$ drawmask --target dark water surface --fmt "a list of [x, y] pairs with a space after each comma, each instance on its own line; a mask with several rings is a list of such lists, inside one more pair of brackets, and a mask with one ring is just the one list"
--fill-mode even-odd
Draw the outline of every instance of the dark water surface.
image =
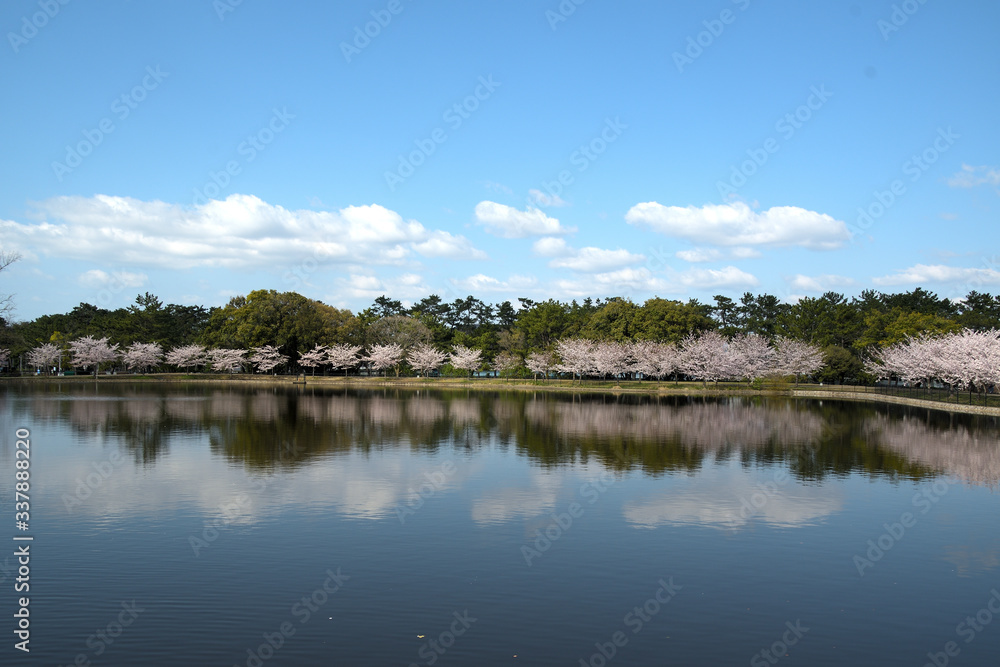
[[[307, 387], [255, 388], [221, 385], [155, 386], [84, 382], [0, 387], [0, 553], [1, 665], [30, 665], [616, 665], [1000, 665], [1000, 456], [997, 420], [906, 408], [783, 399], [711, 399], [408, 391], [345, 391]], [[15, 430], [20, 427], [31, 430], [30, 530], [22, 534], [14, 525]], [[31, 535], [30, 593], [16, 594], [15, 535]], [[30, 595], [30, 655], [14, 650], [17, 597]]]

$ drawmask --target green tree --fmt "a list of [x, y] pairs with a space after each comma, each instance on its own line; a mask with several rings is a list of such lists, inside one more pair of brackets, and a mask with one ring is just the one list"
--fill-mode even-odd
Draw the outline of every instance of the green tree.
[[960, 330], [961, 326], [957, 321], [934, 314], [927, 314], [915, 311], [907, 311], [897, 306], [886, 312], [873, 311], [867, 314], [864, 320], [866, 327], [863, 334], [854, 344], [857, 349], [862, 350], [872, 346], [884, 348], [922, 333], [941, 334]]
[[679, 342], [689, 334], [715, 329], [718, 323], [710, 317], [711, 307], [692, 300], [686, 303], [654, 297], [646, 301], [638, 310], [635, 320], [635, 339], [652, 340], [673, 343]]
[[1000, 296], [994, 296], [972, 290], [958, 306], [958, 315], [956, 319], [961, 326], [979, 331], [985, 331], [996, 328], [1000, 328]]
[[636, 332], [636, 320], [640, 309], [631, 300], [615, 297], [606, 301], [604, 305], [591, 314], [581, 333], [586, 338], [594, 340], [624, 342], [633, 340]]

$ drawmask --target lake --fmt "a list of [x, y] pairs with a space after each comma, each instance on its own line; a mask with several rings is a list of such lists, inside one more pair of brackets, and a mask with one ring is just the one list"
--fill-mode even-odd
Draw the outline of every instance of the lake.
[[[4, 665], [594, 665], [996, 665], [1000, 650], [1000, 459], [998, 419], [872, 404], [751, 397], [709, 398], [628, 395], [246, 386], [242, 384], [127, 384], [101, 381], [6, 384], [0, 391], [0, 483], [7, 547], [0, 551]], [[15, 529], [16, 430], [30, 430], [30, 527]], [[14, 649], [20, 596], [30, 597], [30, 654]], [[30, 544], [30, 592], [16, 593], [17, 549]]]

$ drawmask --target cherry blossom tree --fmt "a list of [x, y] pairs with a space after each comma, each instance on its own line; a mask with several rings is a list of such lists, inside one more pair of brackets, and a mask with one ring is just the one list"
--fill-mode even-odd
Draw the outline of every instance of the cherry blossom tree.
[[591, 341], [580, 339], [565, 339], [557, 342], [555, 350], [561, 362], [554, 368], [561, 372], [568, 372], [580, 378], [581, 385], [584, 375], [592, 373], [596, 370], [594, 362], [594, 345]]
[[207, 351], [207, 358], [213, 370], [220, 371], [226, 371], [233, 373], [240, 371], [248, 360], [246, 358], [247, 352], [244, 350], [229, 348], [218, 348]]
[[[1000, 384], [1000, 334], [997, 330], [981, 331], [963, 329], [962, 331], [946, 335], [941, 340], [938, 356], [940, 363], [937, 369], [944, 380], [962, 389], [984, 391], [988, 386]], [[922, 346], [926, 347], [930, 344], [925, 342]]]
[[709, 381], [717, 382], [721, 379], [725, 379], [733, 375], [730, 366], [730, 358], [726, 339], [716, 331], [707, 331], [700, 334], [691, 334], [681, 341], [678, 359], [678, 370], [693, 378], [702, 380], [704, 385]]
[[191, 344], [174, 348], [165, 354], [165, 362], [181, 369], [194, 369], [200, 366], [204, 366], [207, 361], [206, 352], [203, 346], [195, 344]]
[[769, 374], [774, 367], [775, 352], [765, 337], [755, 333], [736, 335], [729, 343], [727, 347], [727, 353], [729, 364], [729, 373], [734, 377], [747, 379], [748, 383]]
[[960, 390], [983, 391], [1000, 383], [1000, 334], [997, 330], [981, 331], [965, 329], [939, 336], [924, 335], [912, 337], [871, 354], [865, 363], [866, 371], [880, 379], [896, 377], [909, 382], [930, 382], [936, 378]]
[[122, 356], [123, 361], [126, 367], [132, 370], [150, 369], [160, 363], [163, 358], [163, 353], [162, 346], [157, 343], [142, 343], [136, 342], [129, 346]]
[[10, 358], [10, 350], [6, 348], [0, 348], [0, 368], [4, 368], [9, 364]]
[[[44, 343], [29, 351], [27, 355], [29, 364], [36, 367], [44, 368], [47, 374], [51, 372], [50, 369], [61, 359], [62, 353], [59, 347], [52, 343]], [[0, 359], [0, 367], [6, 366], [6, 359]]]
[[359, 362], [359, 354], [361, 350], [361, 346], [357, 346], [346, 344], [338, 344], [330, 347], [327, 351], [326, 363], [330, 365], [334, 372], [343, 367], [345, 379], [349, 368], [356, 366]]
[[324, 366], [327, 362], [327, 353], [329, 349], [326, 345], [317, 344], [312, 350], [301, 355], [299, 359], [299, 364], [305, 367], [312, 368], [312, 375], [315, 376], [315, 371], [317, 366]]
[[657, 369], [656, 356], [656, 348], [658, 344], [653, 341], [643, 340], [633, 342], [629, 344], [629, 355], [631, 360], [630, 371], [636, 374], [637, 379], [641, 379], [645, 377], [655, 377]]
[[617, 342], [606, 341], [595, 344], [591, 351], [593, 367], [601, 376], [606, 377], [610, 376], [614, 379], [623, 374], [629, 372], [632, 365], [631, 360], [631, 350], [626, 346]]
[[258, 371], [264, 373], [274, 370], [279, 366], [288, 362], [288, 356], [282, 354], [275, 346], [267, 345], [253, 348], [252, 352], [250, 356], [250, 361], [256, 366]]
[[472, 372], [479, 369], [482, 364], [482, 351], [461, 345], [456, 345], [449, 357], [449, 363], [454, 367], [460, 369], [467, 370], [471, 379]]
[[825, 363], [822, 351], [819, 347], [806, 342], [781, 336], [775, 340], [775, 373], [782, 375], [794, 375], [798, 384], [801, 375], [811, 375], [821, 369]]
[[428, 344], [418, 344], [407, 356], [407, 360], [411, 367], [425, 375], [425, 376], [442, 365], [447, 356], [447, 354], [436, 349], [432, 346]]
[[641, 373], [643, 377], [655, 377], [658, 381], [674, 372], [678, 355], [676, 347], [670, 344], [660, 342], [643, 340], [630, 344], [631, 372]]
[[505, 351], [498, 354], [495, 358], [493, 363], [493, 367], [501, 377], [508, 377], [517, 369], [524, 366], [521, 356], [509, 351]]
[[537, 375], [542, 375], [543, 379], [547, 378], [549, 370], [554, 368], [557, 364], [551, 352], [535, 352], [528, 355], [526, 359], [526, 365], [535, 377], [537, 381]]
[[398, 365], [403, 360], [404, 354], [403, 348], [399, 344], [393, 343], [381, 345], [377, 344], [372, 346], [368, 356], [364, 359], [376, 371], [383, 371], [384, 377], [387, 373], [387, 369], [391, 367], [395, 367], [398, 378]]
[[93, 366], [95, 379], [96, 378], [101, 364], [117, 360], [119, 356], [118, 344], [109, 345], [107, 337], [97, 339], [91, 336], [86, 336], [69, 342], [70, 351], [72, 356], [72, 363], [76, 366], [86, 369]]
[[677, 370], [679, 361], [679, 349], [673, 344], [657, 342], [654, 349], [656, 370], [654, 374], [658, 381], [672, 374]]

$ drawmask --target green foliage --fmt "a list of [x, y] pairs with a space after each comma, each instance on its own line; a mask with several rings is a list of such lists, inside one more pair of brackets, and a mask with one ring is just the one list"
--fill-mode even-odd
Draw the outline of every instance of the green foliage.
[[636, 332], [636, 320], [639, 308], [629, 300], [620, 298], [614, 298], [608, 300], [603, 307], [596, 310], [588, 319], [581, 333], [583, 337], [595, 340], [623, 342], [633, 340]]
[[293, 292], [279, 293], [274, 290], [251, 291], [246, 297], [233, 297], [225, 307], [213, 310], [200, 340], [204, 344], [211, 347], [227, 347], [245, 349], [267, 345], [276, 346], [294, 362], [298, 359], [299, 350], [308, 350], [318, 344], [329, 344], [345, 342], [350, 329], [351, 314], [310, 299]]
[[689, 334], [715, 329], [726, 336], [753, 332], [769, 338], [784, 335], [822, 347], [829, 363], [819, 378], [827, 383], [865, 379], [860, 357], [870, 346], [882, 347], [921, 333], [943, 333], [966, 327], [981, 330], [1000, 328], [1000, 296], [973, 291], [957, 303], [917, 287], [910, 292], [888, 295], [870, 289], [851, 299], [833, 291], [786, 305], [773, 295], [744, 293], [738, 300], [715, 294], [712, 305], [653, 297], [639, 305], [624, 297], [576, 301], [518, 299], [520, 308], [516, 310], [509, 300], [492, 306], [470, 295], [447, 303], [438, 295], [429, 295], [408, 308], [386, 294], [378, 297], [373, 304], [356, 315], [293, 292], [259, 290], [232, 299], [222, 308], [166, 304], [150, 293], [138, 295], [133, 305], [111, 311], [83, 302], [67, 313], [41, 316], [32, 321], [0, 325], [0, 345], [10, 348], [15, 357], [47, 341], [61, 345], [82, 336], [108, 337], [123, 348], [134, 342], [158, 342], [166, 349], [191, 343], [244, 349], [272, 344], [296, 362], [299, 354], [318, 344], [348, 343], [367, 347], [374, 343], [396, 342], [406, 347], [426, 341], [445, 351], [459, 344], [481, 350], [486, 364], [505, 352], [524, 359], [532, 352], [550, 352], [558, 340], [577, 337], [618, 342], [649, 340], [677, 343]]
[[928, 314], [915, 311], [905, 311], [901, 306], [895, 306], [887, 312], [871, 311], [864, 317], [865, 331], [854, 344], [857, 349], [864, 349], [874, 345], [883, 348], [904, 341], [910, 337], [925, 333], [932, 334], [943, 334], [960, 330], [961, 326], [956, 320], [946, 318], [936, 314]]
[[826, 364], [817, 375], [821, 382], [830, 383], [842, 383], [858, 379], [862, 372], [862, 364], [859, 358], [849, 350], [836, 345], [829, 345], [823, 348], [824, 359]]
[[690, 334], [716, 328], [716, 322], [710, 318], [711, 307], [692, 300], [686, 303], [654, 297], [646, 301], [636, 314], [635, 323], [635, 339], [661, 341], [669, 343], [677, 343]]

